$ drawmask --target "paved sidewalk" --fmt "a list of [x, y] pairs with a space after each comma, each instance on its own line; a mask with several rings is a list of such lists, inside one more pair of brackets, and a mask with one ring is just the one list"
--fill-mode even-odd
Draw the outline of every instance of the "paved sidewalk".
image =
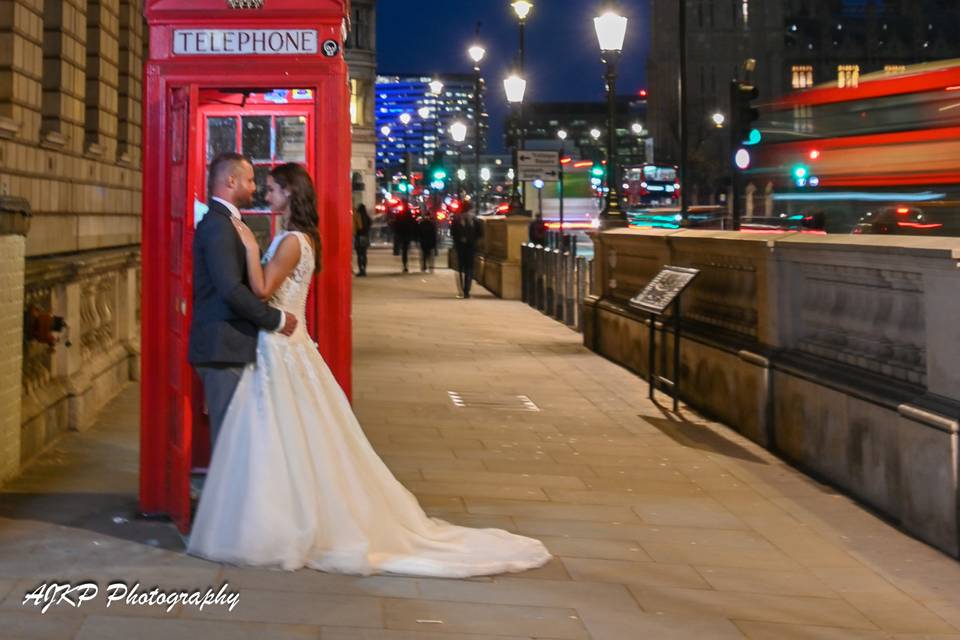
[[[683, 411], [680, 418], [647, 401], [644, 381], [584, 349], [577, 334], [520, 303], [496, 300], [481, 289], [469, 300], [457, 300], [452, 272], [402, 274], [390, 252], [372, 251], [370, 277], [355, 280], [355, 406], [374, 447], [433, 515], [470, 526], [497, 526], [543, 539], [557, 558], [546, 567], [521, 575], [463, 580], [331, 576], [308, 570], [291, 573], [226, 567], [184, 556], [180, 539], [169, 525], [135, 520], [138, 456], [136, 387], [124, 391], [93, 431], [70, 435], [0, 494], [0, 638], [167, 639], [481, 640], [526, 638], [615, 640], [692, 638], [757, 640], [913, 638], [960, 639], [960, 564], [891, 527], [848, 499], [798, 473], [733, 432]], [[140, 581], [144, 589], [204, 589], [226, 582], [241, 595], [237, 608], [177, 606], [169, 614], [154, 606], [104, 606], [104, 595], [78, 609], [57, 605], [44, 616], [21, 604], [24, 594], [46, 580], [97, 580], [102, 590], [111, 580]]]

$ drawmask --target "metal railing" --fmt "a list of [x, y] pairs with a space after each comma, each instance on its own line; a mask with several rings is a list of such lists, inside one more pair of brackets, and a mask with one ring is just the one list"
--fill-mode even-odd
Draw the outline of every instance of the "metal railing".
[[529, 243], [523, 245], [521, 255], [522, 301], [567, 325], [583, 332], [583, 302], [590, 293], [592, 280], [591, 275], [593, 260], [577, 256], [575, 243], [566, 242], [562, 249], [559, 234], [549, 234], [545, 245]]

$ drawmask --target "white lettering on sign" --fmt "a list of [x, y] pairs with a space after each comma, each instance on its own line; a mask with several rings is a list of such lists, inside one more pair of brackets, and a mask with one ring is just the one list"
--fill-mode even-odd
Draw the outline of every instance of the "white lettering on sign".
[[174, 33], [173, 54], [178, 55], [285, 55], [318, 54], [318, 39], [316, 30], [275, 30], [209, 29], [192, 30], [186, 29], [176, 29]]

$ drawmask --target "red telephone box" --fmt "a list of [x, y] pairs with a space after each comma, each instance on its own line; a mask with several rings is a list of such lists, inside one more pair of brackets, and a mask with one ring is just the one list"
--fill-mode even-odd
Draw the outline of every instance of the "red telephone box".
[[[207, 165], [221, 151], [239, 151], [252, 159], [260, 189], [273, 165], [297, 161], [307, 168], [315, 182], [318, 199], [323, 267], [315, 279], [308, 305], [307, 328], [343, 389], [350, 395], [351, 335], [350, 314], [351, 260], [349, 91], [343, 48], [350, 0], [147, 0], [150, 50], [145, 73], [144, 110], [141, 425], [141, 511], [150, 514], [168, 514], [184, 533], [190, 526], [189, 481], [192, 467], [205, 467], [209, 460], [209, 433], [203, 409], [202, 387], [186, 359], [192, 301], [192, 240], [196, 222], [205, 210]], [[252, 208], [242, 212], [246, 221], [264, 242], [279, 230], [259, 191]]]

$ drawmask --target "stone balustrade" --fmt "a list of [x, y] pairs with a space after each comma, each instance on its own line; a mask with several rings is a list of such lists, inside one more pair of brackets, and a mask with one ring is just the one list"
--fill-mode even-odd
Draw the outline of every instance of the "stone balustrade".
[[522, 298], [521, 247], [528, 239], [528, 230], [531, 218], [523, 216], [510, 217], [498, 216], [491, 216], [478, 218], [483, 225], [484, 237], [478, 252], [475, 270], [475, 280], [500, 298], [518, 300]]
[[139, 377], [139, 270], [140, 247], [130, 247], [26, 261], [25, 273], [24, 310], [34, 304], [40, 311], [63, 317], [67, 327], [54, 347], [32, 340], [24, 341], [21, 407], [20, 458], [22, 463], [26, 463], [67, 429], [82, 430], [92, 425], [97, 413], [128, 381]]
[[[648, 318], [631, 310], [627, 302], [666, 264], [700, 269], [701, 274], [682, 297], [683, 337], [679, 380], [682, 399], [890, 516], [913, 534], [954, 555], [960, 555], [960, 511], [958, 423], [960, 413], [960, 269], [960, 238], [874, 237], [626, 229], [597, 233], [595, 265], [598, 291], [585, 302], [585, 343], [594, 350], [646, 376]], [[668, 325], [662, 338], [670, 349], [674, 338]], [[677, 376], [664, 361], [667, 378]]]

